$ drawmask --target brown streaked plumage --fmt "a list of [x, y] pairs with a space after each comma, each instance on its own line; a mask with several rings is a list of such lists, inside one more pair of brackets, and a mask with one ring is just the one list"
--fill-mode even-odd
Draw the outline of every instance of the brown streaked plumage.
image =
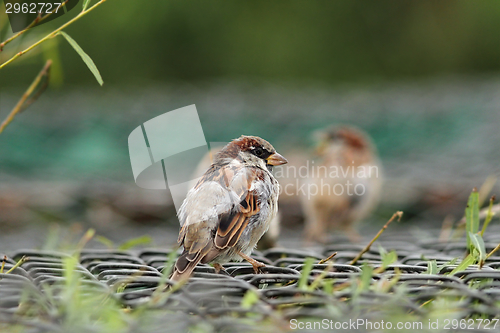
[[[260, 239], [257, 244], [257, 249], [262, 250], [268, 249], [276, 246], [280, 233], [281, 215], [279, 211], [271, 221], [268, 229]], [[219, 143], [211, 143], [210, 149], [200, 161], [193, 175], [200, 175], [204, 174], [207, 169], [213, 164], [215, 155], [222, 150], [224, 146]], [[189, 188], [195, 187], [198, 182], [197, 178], [192, 180], [190, 184]], [[284, 195], [288, 194], [282, 191], [280, 194], [279, 202], [280, 206]], [[278, 180], [282, 186], [283, 177], [282, 179], [278, 179]], [[274, 176], [276, 178], [276, 172], [273, 172]], [[300, 205], [297, 199], [297, 203]]]
[[276, 215], [279, 184], [270, 172], [273, 165], [279, 165], [287, 162], [268, 142], [258, 137], [250, 136], [242, 136], [225, 146], [216, 156], [214, 162], [188, 194], [178, 214], [181, 225], [178, 241], [185, 249], [177, 260], [171, 279], [175, 281], [188, 278], [198, 263], [213, 262], [216, 267], [228, 261], [245, 259], [253, 265], [255, 271], [264, 265], [248, 257], [250, 253], [269, 226], [271, 219]]
[[[329, 230], [344, 230], [352, 241], [359, 241], [359, 235], [353, 227], [354, 223], [366, 217], [372, 210], [379, 200], [381, 185], [380, 163], [377, 156], [376, 149], [367, 134], [356, 128], [346, 126], [330, 127], [321, 134], [320, 142], [317, 148], [318, 159], [312, 168], [316, 171], [305, 180], [306, 188], [310, 189], [302, 199], [302, 205], [306, 216], [305, 237], [308, 242], [315, 241], [326, 242]], [[317, 193], [313, 193], [312, 189], [318, 189]]]

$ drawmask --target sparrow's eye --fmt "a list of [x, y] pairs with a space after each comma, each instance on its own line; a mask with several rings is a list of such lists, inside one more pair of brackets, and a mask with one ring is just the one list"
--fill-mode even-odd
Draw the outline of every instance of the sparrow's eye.
[[257, 148], [252, 152], [258, 157], [262, 157], [264, 154], [264, 150], [262, 148], [259, 147]]

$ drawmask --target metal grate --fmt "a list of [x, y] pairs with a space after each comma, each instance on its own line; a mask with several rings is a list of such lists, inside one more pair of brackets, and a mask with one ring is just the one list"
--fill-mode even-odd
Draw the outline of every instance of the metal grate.
[[[458, 262], [453, 265], [447, 263], [454, 258], [464, 256], [466, 242], [454, 243], [439, 243], [430, 241], [412, 244], [392, 236], [390, 241], [380, 243], [385, 249], [397, 251], [398, 260], [382, 273], [373, 275], [372, 282], [394, 282], [386, 293], [365, 290], [356, 295], [351, 288], [337, 288], [361, 275], [363, 262], [377, 268], [383, 263], [378, 251], [374, 249], [367, 252], [355, 266], [347, 264], [361, 251], [361, 246], [345, 243], [328, 246], [317, 252], [295, 249], [274, 248], [263, 252], [255, 252], [253, 257], [267, 264], [261, 274], [254, 274], [251, 266], [247, 262], [226, 264], [224, 273], [216, 274], [214, 268], [208, 265], [197, 266], [189, 282], [171, 294], [165, 302], [156, 304], [149, 301], [162, 281], [162, 273], [171, 251], [158, 249], [147, 249], [134, 251], [83, 250], [76, 268], [80, 273], [82, 290], [101, 290], [112, 295], [125, 307], [135, 308], [144, 305], [157, 310], [168, 310], [169, 316], [174, 316], [183, 323], [175, 329], [186, 330], [194, 315], [209, 321], [215, 327], [249, 313], [265, 318], [272, 315], [273, 310], [280, 309], [280, 316], [286, 320], [293, 318], [328, 318], [339, 319], [339, 314], [332, 314], [331, 305], [340, 310], [340, 314], [376, 319], [382, 304], [396, 307], [414, 315], [425, 315], [426, 309], [421, 305], [436, 298], [457, 300], [454, 304], [454, 318], [469, 318], [476, 314], [486, 318], [498, 318], [500, 311], [500, 256], [491, 256], [481, 270], [473, 265], [452, 275], [445, 275], [453, 270]], [[44, 285], [53, 285], [54, 299], [58, 297], [59, 288], [65, 281], [62, 259], [69, 255], [63, 253], [32, 250], [20, 250], [10, 255], [5, 267], [6, 271], [23, 256], [28, 256], [29, 260], [10, 274], [0, 274], [0, 322], [15, 319], [26, 288], [31, 291], [30, 297], [44, 297]], [[307, 284], [315, 283], [318, 275], [322, 274], [322, 282], [313, 290], [299, 289], [305, 258], [314, 258], [316, 263], [334, 252], [338, 252], [333, 264], [314, 264], [307, 279]], [[24, 323], [35, 331], [50, 331], [58, 326], [53, 320]], [[258, 297], [251, 307], [242, 306], [242, 301], [249, 290], [254, 291]], [[440, 269], [439, 274], [426, 274], [429, 260], [435, 260]], [[397, 287], [405, 285], [404, 296], [397, 292]], [[486, 248], [491, 250], [497, 244], [486, 241]], [[334, 292], [327, 292], [324, 283], [329, 283]], [[174, 285], [168, 279], [166, 285]], [[354, 298], [357, 306], [353, 306]]]

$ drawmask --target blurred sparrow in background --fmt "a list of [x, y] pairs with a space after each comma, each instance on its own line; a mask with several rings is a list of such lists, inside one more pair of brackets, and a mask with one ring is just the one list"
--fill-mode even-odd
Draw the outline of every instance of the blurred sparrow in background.
[[314, 241], [327, 242], [328, 230], [344, 230], [351, 241], [359, 241], [359, 235], [353, 227], [354, 223], [366, 217], [378, 203], [381, 192], [380, 164], [377, 156], [376, 149], [367, 134], [358, 129], [345, 126], [329, 128], [319, 133], [320, 138], [317, 150], [318, 159], [308, 166], [308, 175], [304, 181], [305, 193], [302, 197], [302, 203], [305, 216], [305, 237], [308, 242]]
[[251, 263], [255, 272], [266, 265], [253, 259], [249, 256], [258, 241], [267, 230], [271, 221], [277, 213], [277, 203], [280, 185], [270, 172], [273, 166], [287, 163], [286, 159], [275, 151], [272, 145], [259, 137], [249, 136], [242, 136], [227, 144], [215, 157], [214, 162], [198, 182], [188, 193], [178, 213], [181, 226], [178, 241], [184, 248], [183, 252], [176, 261], [171, 279], [175, 281], [188, 278], [198, 263], [213, 262], [216, 270], [221, 270], [221, 264], [233, 260], [240, 261], [244, 259]]

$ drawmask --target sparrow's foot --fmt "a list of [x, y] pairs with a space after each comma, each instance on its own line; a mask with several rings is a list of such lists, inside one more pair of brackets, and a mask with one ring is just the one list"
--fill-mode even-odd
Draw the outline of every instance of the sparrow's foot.
[[221, 264], [217, 263], [213, 263], [213, 266], [216, 272], [216, 274], [220, 274], [229, 275], [226, 270], [225, 270]]
[[267, 266], [265, 264], [254, 259], [240, 251], [238, 254], [244, 259], [250, 263], [253, 267], [255, 274], [257, 274], [261, 272], [260, 268], [265, 267]]

